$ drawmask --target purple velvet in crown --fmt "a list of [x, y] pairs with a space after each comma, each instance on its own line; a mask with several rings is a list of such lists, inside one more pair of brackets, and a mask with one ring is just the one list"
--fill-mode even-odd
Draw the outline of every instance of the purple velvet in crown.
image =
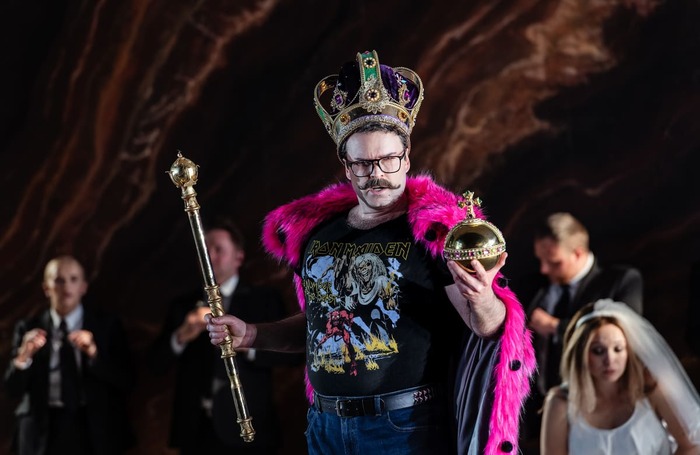
[[358, 128], [369, 123], [376, 122], [393, 126], [410, 135], [423, 100], [423, 87], [419, 76], [413, 70], [402, 67], [393, 68], [385, 65], [380, 65], [377, 51], [358, 53], [355, 61], [344, 64], [338, 74], [327, 76], [317, 83], [314, 92], [314, 107], [325, 128], [338, 147], [342, 145], [344, 140]]
[[[419, 88], [410, 80], [404, 77], [392, 68], [386, 65], [380, 64], [383, 85], [387, 90], [392, 99], [410, 110], [414, 107], [419, 98]], [[335, 115], [341, 109], [357, 102], [357, 94], [361, 86], [361, 75], [357, 60], [343, 64], [338, 75], [337, 89], [348, 94], [344, 104], [340, 99], [336, 99], [336, 104], [339, 108], [333, 108], [332, 111]], [[407, 89], [401, 95], [399, 89], [404, 83]]]

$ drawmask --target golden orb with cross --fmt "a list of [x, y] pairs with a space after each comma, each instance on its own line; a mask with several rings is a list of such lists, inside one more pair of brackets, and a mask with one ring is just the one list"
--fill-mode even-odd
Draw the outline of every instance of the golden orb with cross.
[[482, 264], [485, 270], [489, 270], [495, 266], [500, 255], [506, 251], [506, 245], [502, 234], [496, 226], [489, 222], [475, 216], [474, 205], [481, 207], [481, 200], [474, 197], [474, 192], [467, 191], [462, 194], [463, 199], [458, 202], [459, 207], [466, 208], [466, 218], [453, 227], [446, 236], [443, 257], [447, 260], [453, 260], [470, 273], [474, 272], [470, 264], [472, 260], [476, 259]]

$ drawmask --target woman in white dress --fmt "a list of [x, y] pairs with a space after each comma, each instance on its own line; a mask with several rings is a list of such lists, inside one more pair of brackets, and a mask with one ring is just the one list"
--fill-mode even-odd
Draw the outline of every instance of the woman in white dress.
[[561, 364], [562, 385], [552, 388], [545, 399], [541, 436], [541, 455], [579, 454], [594, 455], [641, 455], [700, 454], [700, 398], [676, 356], [651, 324], [624, 304], [606, 300], [600, 300], [581, 309], [574, 317], [566, 332], [563, 358]]

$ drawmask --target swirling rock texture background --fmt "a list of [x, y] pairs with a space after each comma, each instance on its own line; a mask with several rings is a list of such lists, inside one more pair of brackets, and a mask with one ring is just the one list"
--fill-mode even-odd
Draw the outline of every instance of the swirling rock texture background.
[[[345, 178], [331, 142], [312, 108], [314, 84], [360, 51], [376, 49], [383, 64], [413, 68], [424, 78], [426, 96], [413, 136], [412, 164], [414, 172], [427, 172], [456, 192], [472, 188], [484, 201], [485, 213], [505, 233], [510, 256], [504, 271], [515, 290], [525, 292], [537, 270], [531, 247], [532, 220], [555, 210], [570, 210], [590, 227], [593, 249], [603, 262], [622, 262], [641, 268], [645, 278], [645, 315], [660, 329], [697, 383], [699, 355], [688, 348], [688, 310], [700, 302], [692, 289], [694, 265], [700, 261], [700, 158], [700, 3], [696, 0], [555, 0], [398, 2], [285, 0], [79, 1], [61, 0], [30, 2], [11, 0], [0, 8], [3, 61], [0, 77], [0, 132], [3, 202], [0, 206], [0, 354], [3, 370], [9, 360], [12, 327], [18, 319], [47, 305], [39, 287], [45, 262], [58, 253], [73, 253], [86, 264], [91, 282], [89, 301], [123, 316], [140, 371], [130, 405], [140, 441], [133, 453], [170, 453], [165, 446], [173, 379], [150, 376], [144, 352], [160, 328], [168, 299], [201, 282], [190, 229], [179, 194], [166, 174], [179, 149], [200, 166], [199, 198], [203, 215], [226, 214], [236, 218], [249, 238], [247, 277], [279, 287], [294, 311], [290, 273], [264, 255], [259, 246], [260, 223], [266, 212], [283, 203]], [[304, 404], [301, 367], [279, 371], [277, 397], [285, 423], [285, 453], [303, 453]], [[0, 399], [0, 428], [11, 429], [13, 402], [2, 392]], [[0, 453], [9, 451], [10, 431], [0, 432]]]

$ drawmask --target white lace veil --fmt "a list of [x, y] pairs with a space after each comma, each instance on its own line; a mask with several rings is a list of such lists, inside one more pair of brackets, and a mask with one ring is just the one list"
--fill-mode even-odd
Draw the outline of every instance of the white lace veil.
[[609, 299], [595, 301], [593, 312], [584, 315], [576, 321], [576, 328], [595, 317], [604, 316], [616, 317], [626, 335], [628, 344], [644, 364], [651, 374], [655, 378], [665, 397], [677, 415], [689, 439], [696, 444], [700, 444], [700, 398], [679, 360], [667, 343], [650, 322], [639, 315], [626, 304], [615, 302]]

